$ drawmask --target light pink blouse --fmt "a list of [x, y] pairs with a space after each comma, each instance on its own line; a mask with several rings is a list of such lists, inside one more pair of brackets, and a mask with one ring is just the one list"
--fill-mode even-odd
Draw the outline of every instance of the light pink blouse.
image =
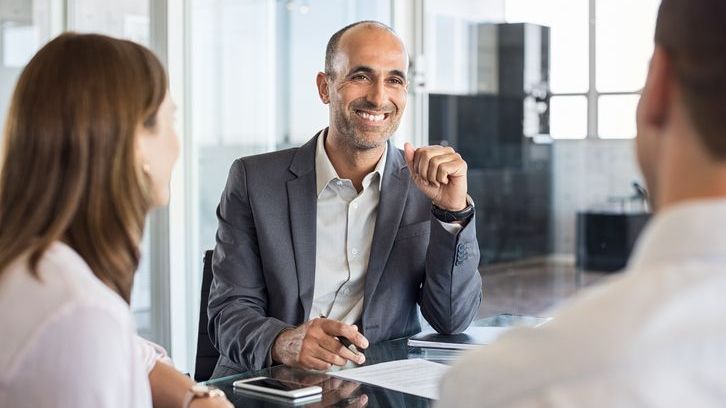
[[117, 408], [140, 408], [152, 406], [148, 375], [159, 359], [170, 362], [162, 348], [139, 337], [128, 305], [113, 291], [99, 280], [80, 256], [67, 245], [57, 242], [52, 245], [43, 256], [38, 266], [39, 280], [30, 274], [25, 257], [14, 262], [0, 276], [0, 407]]

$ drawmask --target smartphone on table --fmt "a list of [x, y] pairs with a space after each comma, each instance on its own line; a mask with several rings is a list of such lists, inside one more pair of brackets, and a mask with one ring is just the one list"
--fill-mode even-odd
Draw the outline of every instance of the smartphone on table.
[[322, 393], [322, 388], [318, 386], [310, 386], [290, 381], [275, 379], [267, 377], [253, 377], [255, 378], [244, 379], [233, 382], [233, 386], [237, 389], [247, 390], [292, 399], [296, 399], [319, 395]]

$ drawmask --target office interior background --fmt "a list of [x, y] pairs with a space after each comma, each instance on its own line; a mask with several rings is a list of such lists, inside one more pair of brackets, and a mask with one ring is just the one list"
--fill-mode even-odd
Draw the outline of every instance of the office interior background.
[[644, 205], [632, 183], [642, 183], [634, 155], [635, 110], [651, 51], [658, 0], [303, 0], [0, 0], [0, 112], [5, 114], [13, 87], [24, 65], [43, 44], [63, 31], [96, 32], [130, 39], [152, 48], [168, 66], [171, 93], [179, 108], [176, 120], [183, 152], [173, 174], [171, 206], [153, 213], [147, 226], [142, 259], [132, 296], [132, 306], [140, 333], [167, 347], [180, 370], [193, 371], [203, 251], [214, 247], [217, 205], [232, 161], [241, 156], [300, 145], [328, 123], [327, 107], [318, 101], [314, 75], [322, 69], [326, 42], [332, 33], [355, 20], [374, 19], [391, 25], [405, 41], [412, 59], [408, 105], [394, 144], [446, 143], [456, 147], [470, 164], [469, 188], [476, 201], [486, 304], [489, 276], [506, 274], [522, 265], [560, 265], [557, 270], [588, 269], [585, 237], [603, 233], [591, 252], [607, 252], [607, 237], [615, 235], [612, 245], [623, 244], [618, 232], [583, 217], [588, 214], [642, 215]]

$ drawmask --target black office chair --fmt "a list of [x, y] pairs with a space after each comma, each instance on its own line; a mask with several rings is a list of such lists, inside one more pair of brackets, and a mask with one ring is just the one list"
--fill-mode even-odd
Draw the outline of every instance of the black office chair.
[[211, 376], [215, 367], [219, 357], [219, 353], [210, 340], [208, 332], [208, 323], [207, 308], [210, 289], [213, 276], [212, 271], [212, 259], [213, 251], [209, 250], [205, 252], [203, 266], [203, 277], [201, 290], [200, 305], [197, 347], [194, 380], [199, 382], [208, 380]]

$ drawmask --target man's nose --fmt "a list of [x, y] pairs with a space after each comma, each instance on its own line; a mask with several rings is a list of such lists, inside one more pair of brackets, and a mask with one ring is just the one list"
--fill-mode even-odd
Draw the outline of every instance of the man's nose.
[[387, 96], [385, 85], [385, 82], [382, 80], [376, 80], [370, 87], [367, 96], [367, 100], [378, 108], [380, 108], [384, 106]]

